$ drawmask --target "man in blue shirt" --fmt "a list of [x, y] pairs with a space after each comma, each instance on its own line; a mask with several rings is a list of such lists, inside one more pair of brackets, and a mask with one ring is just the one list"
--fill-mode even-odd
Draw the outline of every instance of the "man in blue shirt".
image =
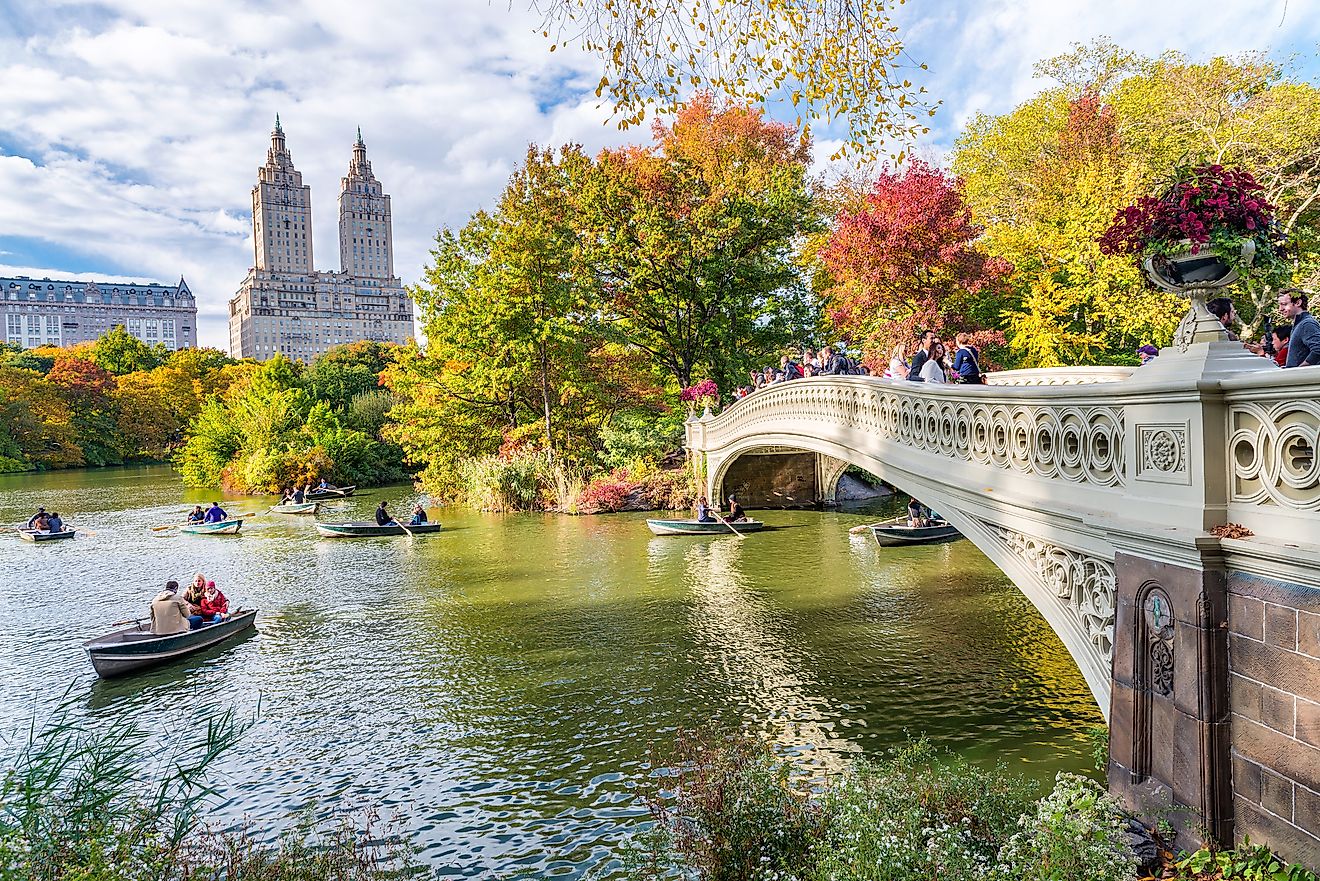
[[1320, 365], [1320, 322], [1308, 312], [1308, 294], [1297, 288], [1289, 288], [1280, 292], [1278, 299], [1279, 310], [1283, 317], [1293, 322], [1293, 329], [1289, 341], [1286, 368]]
[[203, 522], [210, 523], [222, 522], [228, 519], [228, 515], [217, 503], [213, 501], [211, 507], [207, 510]]

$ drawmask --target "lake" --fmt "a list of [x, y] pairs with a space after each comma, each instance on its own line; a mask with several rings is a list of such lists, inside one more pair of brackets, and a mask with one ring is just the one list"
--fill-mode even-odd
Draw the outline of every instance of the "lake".
[[[400, 814], [425, 864], [451, 877], [609, 876], [620, 843], [646, 814], [633, 795], [654, 748], [663, 753], [680, 729], [744, 731], [766, 740], [816, 773], [827, 773], [860, 756], [877, 757], [912, 733], [986, 764], [998, 760], [1047, 784], [1058, 770], [1084, 771], [1091, 765], [1085, 730], [1103, 720], [1077, 668], [1046, 623], [999, 570], [967, 541], [914, 548], [881, 548], [847, 529], [901, 510], [901, 501], [841, 512], [760, 511], [771, 530], [737, 537], [652, 537], [639, 514], [580, 517], [534, 514], [492, 515], [451, 508], [430, 510], [444, 532], [410, 538], [317, 539], [309, 516], [258, 514], [237, 538], [150, 531], [218, 493], [187, 489], [169, 468], [153, 466], [0, 476], [0, 523], [24, 522], [40, 503], [92, 535], [37, 546], [0, 534], [0, 728], [7, 734], [58, 707], [96, 726], [130, 717], [156, 734], [163, 749], [195, 736], [206, 713], [233, 707], [256, 722], [239, 747], [216, 766], [217, 823], [248, 817], [262, 829], [281, 829], [298, 811], [359, 811], [370, 805]], [[116, 622], [142, 615], [167, 577], [186, 582], [198, 570], [215, 580], [232, 604], [260, 608], [256, 634], [159, 670], [124, 680], [98, 681], [80, 644]], [[322, 506], [320, 519], [368, 519], [380, 499], [400, 514], [425, 497], [402, 485]], [[275, 499], [220, 499], [231, 513], [262, 512]]]

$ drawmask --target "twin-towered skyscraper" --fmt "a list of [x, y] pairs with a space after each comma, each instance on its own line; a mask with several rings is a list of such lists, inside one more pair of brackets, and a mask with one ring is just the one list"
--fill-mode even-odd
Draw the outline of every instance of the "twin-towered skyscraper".
[[277, 353], [306, 362], [335, 344], [367, 340], [402, 343], [413, 335], [413, 303], [393, 270], [391, 202], [373, 173], [359, 128], [347, 175], [342, 179], [339, 200], [340, 271], [319, 271], [314, 268], [311, 189], [294, 166], [278, 116], [265, 162], [252, 193], [254, 264], [230, 304], [230, 348], [232, 355], [266, 360]]

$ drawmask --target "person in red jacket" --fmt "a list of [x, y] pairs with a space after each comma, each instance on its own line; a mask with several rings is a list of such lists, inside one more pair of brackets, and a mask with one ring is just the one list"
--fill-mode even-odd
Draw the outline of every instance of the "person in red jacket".
[[228, 611], [227, 599], [222, 592], [218, 590], [214, 581], [208, 581], [199, 606], [200, 613], [189, 616], [189, 620], [191, 629], [197, 629], [205, 625], [219, 623], [223, 621]]

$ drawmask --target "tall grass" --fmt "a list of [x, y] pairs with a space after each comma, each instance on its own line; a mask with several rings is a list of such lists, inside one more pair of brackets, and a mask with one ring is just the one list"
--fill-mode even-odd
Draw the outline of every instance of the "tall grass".
[[236, 747], [248, 727], [230, 711], [210, 716], [197, 730], [176, 740], [150, 735], [133, 720], [119, 719], [99, 729], [73, 719], [63, 707], [49, 721], [37, 722], [0, 744], [0, 881], [314, 881], [373, 881], [408, 863], [407, 849], [395, 838], [385, 844], [365, 844], [360, 829], [343, 821], [322, 830], [306, 822], [272, 846], [260, 845], [251, 828], [218, 830], [204, 824], [205, 812], [215, 792], [207, 782], [207, 771], [218, 758]]

